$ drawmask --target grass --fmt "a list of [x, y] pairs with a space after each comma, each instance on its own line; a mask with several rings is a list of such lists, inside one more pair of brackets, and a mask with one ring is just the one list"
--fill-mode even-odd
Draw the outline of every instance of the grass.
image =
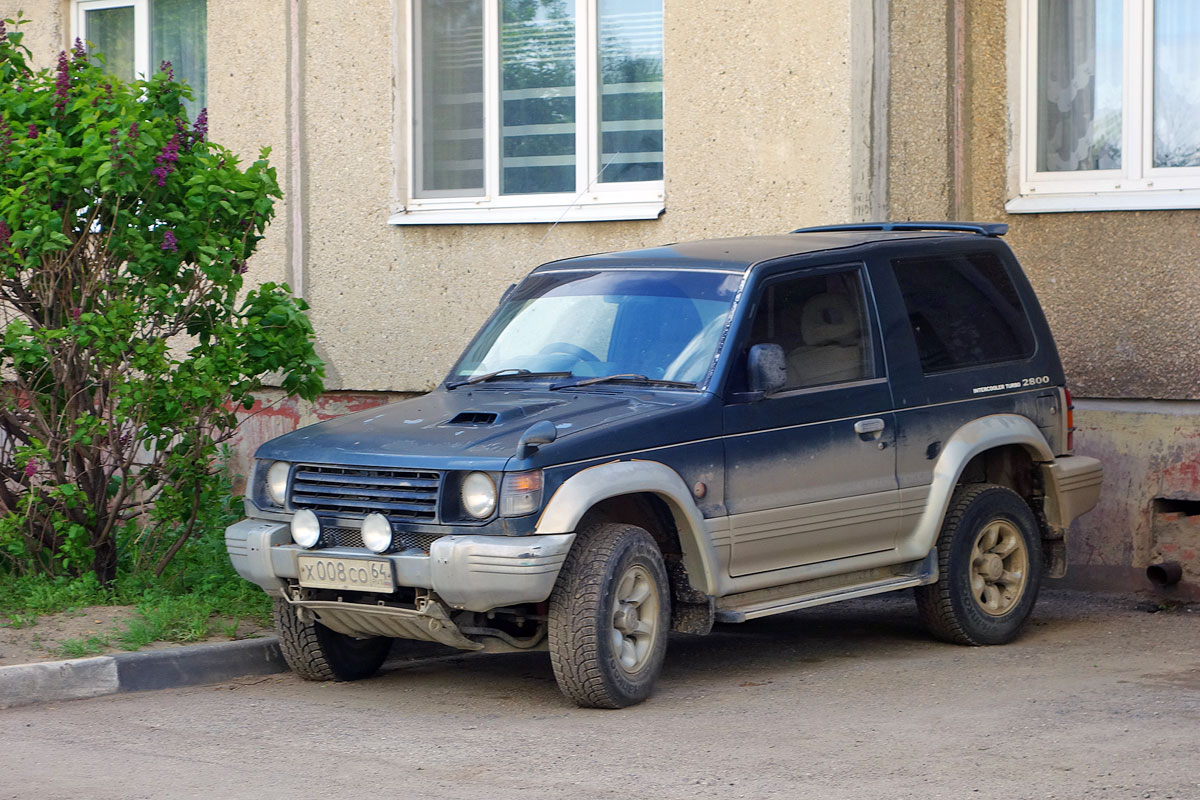
[[174, 558], [161, 578], [155, 578], [151, 569], [138, 572], [120, 571], [113, 587], [101, 587], [92, 574], [80, 578], [0, 575], [0, 626], [27, 627], [35, 624], [38, 616], [95, 605], [136, 607], [136, 615], [123, 627], [83, 639], [65, 639], [52, 652], [65, 657], [79, 657], [97, 654], [115, 645], [130, 651], [155, 642], [191, 643], [215, 634], [234, 636], [240, 623], [246, 621], [265, 627], [270, 625], [270, 598], [258, 587], [240, 578], [233, 569], [224, 548], [223, 530], [213, 529], [190, 541]]

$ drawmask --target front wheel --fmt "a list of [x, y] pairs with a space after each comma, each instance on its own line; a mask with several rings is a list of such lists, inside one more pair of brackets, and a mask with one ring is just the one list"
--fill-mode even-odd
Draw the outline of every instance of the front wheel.
[[562, 569], [550, 598], [547, 638], [555, 677], [562, 692], [581, 707], [620, 708], [639, 703], [651, 693], [665, 654], [670, 616], [669, 582], [660, 551], [651, 536], [642, 528], [627, 524], [599, 523], [580, 530]]
[[351, 681], [369, 677], [377, 672], [387, 656], [393, 640], [387, 637], [373, 637], [358, 639], [332, 630], [316, 621], [303, 623], [286, 600], [275, 598], [273, 602], [273, 620], [285, 661], [295, 673], [306, 680], [321, 681]]
[[990, 645], [1006, 643], [1016, 637], [1033, 608], [1039, 590], [1042, 559], [1039, 528], [1032, 511], [1022, 497], [1006, 487], [987, 484], [967, 484], [955, 490], [938, 541], [939, 581], [915, 589], [919, 614], [926, 628], [939, 639], [963, 645]]

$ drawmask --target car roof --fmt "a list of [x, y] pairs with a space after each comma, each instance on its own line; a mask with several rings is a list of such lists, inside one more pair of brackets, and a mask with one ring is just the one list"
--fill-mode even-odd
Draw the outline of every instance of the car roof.
[[984, 238], [973, 232], [950, 231], [814, 230], [773, 235], [710, 239], [677, 243], [655, 247], [580, 256], [550, 262], [535, 268], [534, 273], [572, 270], [615, 269], [704, 269], [731, 272], [743, 272], [761, 262], [784, 257], [850, 248], [881, 242], [937, 238]]

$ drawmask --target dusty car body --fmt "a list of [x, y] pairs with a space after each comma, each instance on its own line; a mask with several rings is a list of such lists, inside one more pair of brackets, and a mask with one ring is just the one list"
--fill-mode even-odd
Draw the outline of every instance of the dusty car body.
[[303, 428], [262, 445], [248, 490], [245, 520], [227, 529], [227, 546], [236, 569], [276, 598], [276, 621], [290, 665], [307, 678], [352, 680], [375, 672], [393, 638], [430, 640], [475, 651], [549, 650], [561, 689], [578, 704], [619, 708], [649, 694], [665, 653], [668, 629], [702, 635], [716, 622], [735, 622], [860, 596], [915, 587], [921, 618], [937, 637], [965, 644], [998, 644], [1014, 638], [1033, 607], [1041, 577], [1064, 573], [1066, 528], [1097, 501], [1102, 467], [1093, 459], [1072, 455], [1070, 402], [1058, 353], [1037, 301], [1002, 235], [1005, 226], [940, 223], [883, 223], [808, 229], [784, 235], [706, 241], [568, 259], [539, 266], [509, 292], [441, 386], [424, 396]]

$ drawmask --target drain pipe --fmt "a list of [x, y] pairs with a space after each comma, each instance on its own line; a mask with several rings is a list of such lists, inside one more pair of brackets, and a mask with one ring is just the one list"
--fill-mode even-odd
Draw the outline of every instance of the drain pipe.
[[1164, 588], [1172, 586], [1180, 581], [1182, 577], [1182, 565], [1176, 561], [1169, 561], [1150, 565], [1146, 569], [1146, 575], [1149, 581], [1158, 588]]

